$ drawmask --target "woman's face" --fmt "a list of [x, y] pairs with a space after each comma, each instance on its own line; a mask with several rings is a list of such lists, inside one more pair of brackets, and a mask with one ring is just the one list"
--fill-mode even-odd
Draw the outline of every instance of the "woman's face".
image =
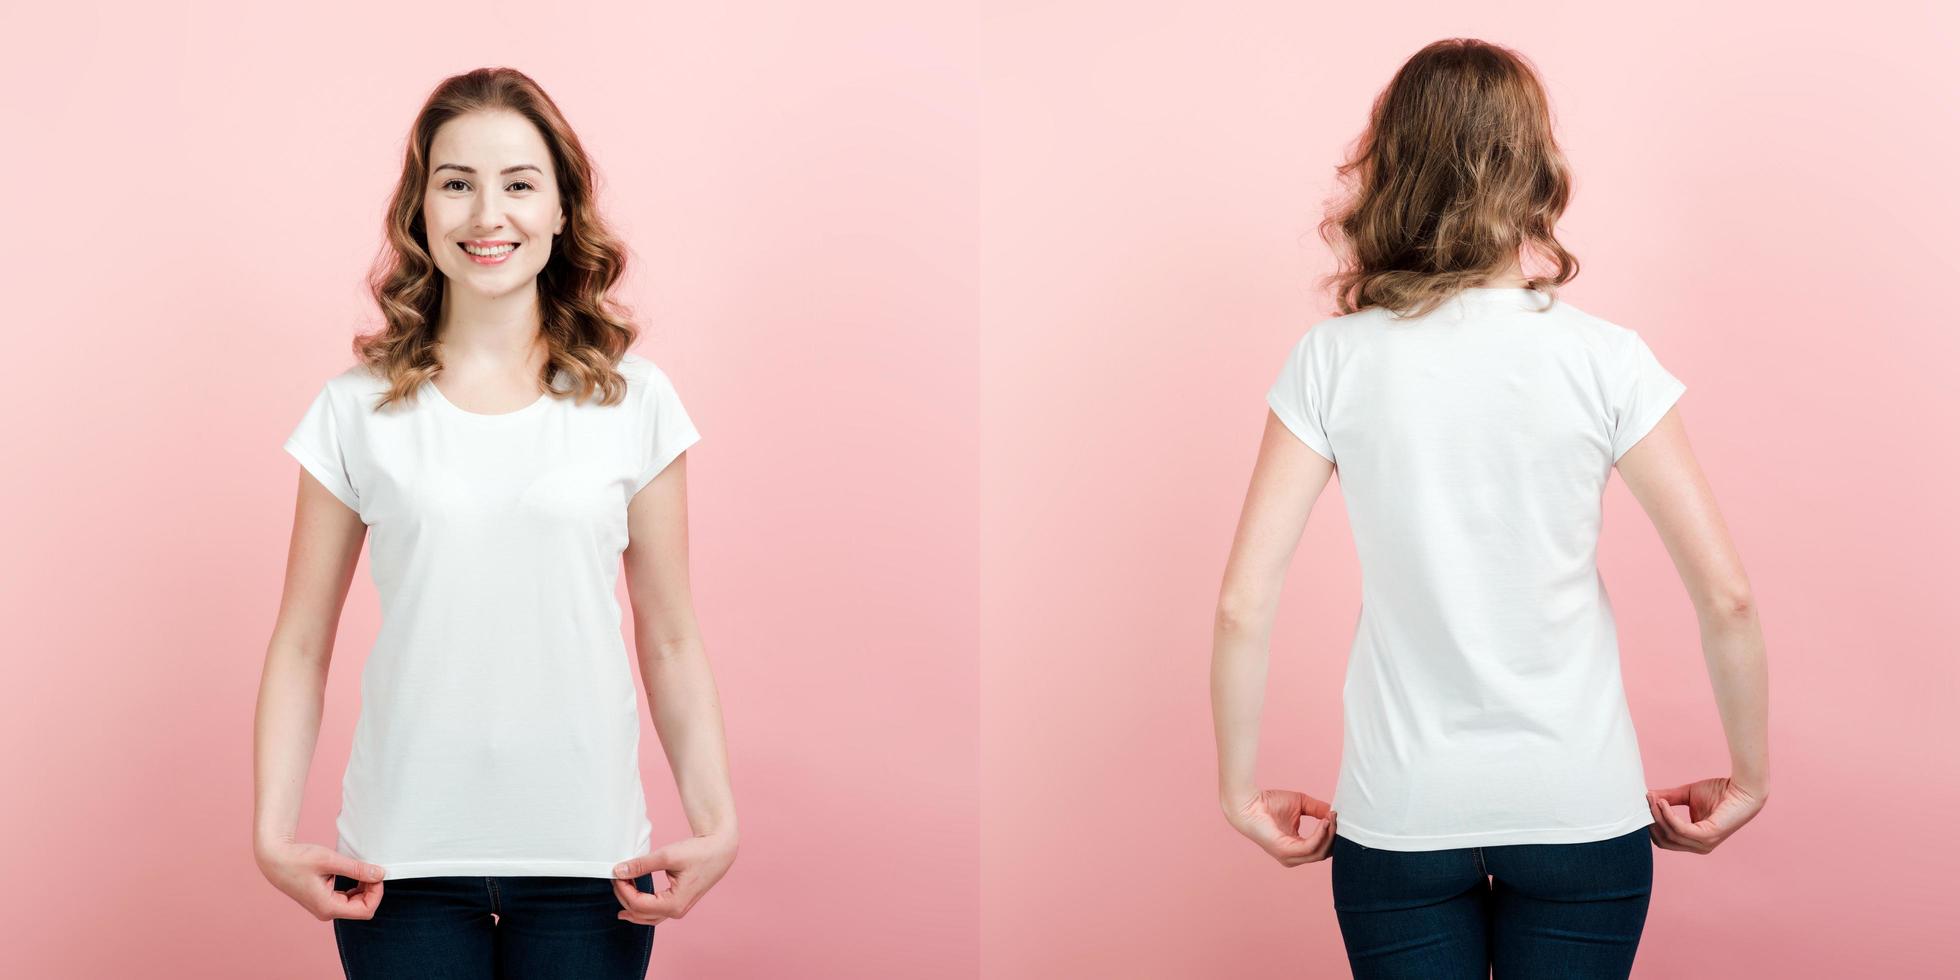
[[563, 231], [565, 220], [550, 153], [542, 136], [526, 118], [511, 112], [478, 112], [462, 115], [442, 124], [433, 138], [430, 155], [431, 173], [423, 201], [423, 218], [431, 253], [451, 288], [469, 289], [490, 297], [529, 287], [548, 262], [554, 236]]

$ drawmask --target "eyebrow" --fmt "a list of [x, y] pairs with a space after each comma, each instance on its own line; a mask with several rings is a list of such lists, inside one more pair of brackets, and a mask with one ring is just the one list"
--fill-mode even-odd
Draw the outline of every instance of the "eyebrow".
[[[471, 174], [477, 173], [475, 168], [453, 163], [446, 163], [437, 166], [432, 172], [438, 172], [445, 169], [452, 169]], [[521, 164], [505, 168], [499, 172], [500, 176], [522, 170], [531, 170], [543, 174], [541, 168], [528, 164]]]

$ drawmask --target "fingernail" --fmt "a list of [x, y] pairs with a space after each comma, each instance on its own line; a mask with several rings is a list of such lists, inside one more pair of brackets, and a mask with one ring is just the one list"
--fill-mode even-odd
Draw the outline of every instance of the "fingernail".
[[625, 876], [628, 871], [628, 867], [624, 864], [615, 867], [614, 872], [616, 876]]

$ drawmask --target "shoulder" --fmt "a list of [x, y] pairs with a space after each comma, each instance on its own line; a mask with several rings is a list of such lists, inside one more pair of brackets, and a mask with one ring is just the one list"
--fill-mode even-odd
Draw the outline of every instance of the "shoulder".
[[622, 376], [626, 378], [630, 387], [645, 389], [671, 386], [671, 381], [661, 367], [645, 356], [630, 351], [623, 354], [617, 366]]
[[351, 407], [372, 403], [372, 397], [383, 392], [389, 387], [386, 379], [364, 362], [354, 362], [337, 373], [326, 378], [319, 388], [321, 395], [341, 406]]
[[1292, 344], [1292, 351], [1318, 358], [1333, 357], [1384, 328], [1389, 319], [1386, 312], [1377, 308], [1368, 308], [1351, 313], [1326, 317], [1310, 323]]
[[1591, 347], [1611, 353], [1622, 350], [1636, 338], [1634, 330], [1619, 323], [1581, 308], [1560, 297], [1548, 315], [1556, 317], [1560, 329], [1573, 335]]
[[1646, 342], [1639, 331], [1614, 320], [1575, 307], [1561, 300], [1558, 305], [1557, 332], [1567, 346], [1578, 350], [1573, 359], [1595, 378], [1600, 389], [1608, 393], [1625, 390], [1629, 376], [1639, 371], [1643, 358], [1651, 360]]
[[640, 354], [629, 351], [622, 355], [616, 367], [621, 374], [631, 379], [637, 380], [646, 377], [649, 370], [655, 367], [652, 361]]

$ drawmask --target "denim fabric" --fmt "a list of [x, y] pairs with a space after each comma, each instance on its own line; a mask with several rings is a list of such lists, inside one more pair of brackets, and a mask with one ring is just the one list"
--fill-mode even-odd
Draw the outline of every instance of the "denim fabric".
[[1628, 978], [1649, 905], [1653, 871], [1653, 845], [1648, 827], [1604, 841], [1570, 844], [1523, 844], [1409, 852], [1368, 847], [1336, 835], [1330, 852], [1333, 903], [1355, 978], [1400, 978], [1502, 980]]
[[[349, 980], [556, 980], [561, 977], [600, 980], [640, 980], [646, 976], [655, 927], [616, 918], [622, 908], [610, 878], [545, 876], [434, 876], [387, 881], [373, 919], [332, 919], [343, 969]], [[632, 880], [641, 892], [653, 893], [652, 872]], [[345, 891], [358, 884], [357, 880], [336, 874], [335, 888]]]

